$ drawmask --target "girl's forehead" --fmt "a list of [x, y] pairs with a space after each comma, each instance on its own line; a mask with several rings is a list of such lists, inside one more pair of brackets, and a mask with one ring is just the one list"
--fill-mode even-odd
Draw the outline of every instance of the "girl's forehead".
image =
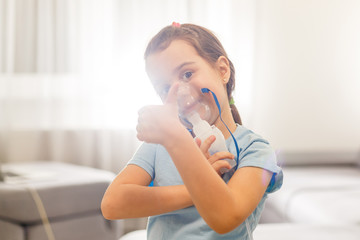
[[185, 62], [198, 62], [203, 60], [199, 55], [194, 47], [185, 41], [181, 40], [173, 40], [170, 44], [166, 49], [155, 52], [149, 55], [146, 59], [146, 71], [150, 76], [156, 74], [156, 75], [161, 74], [171, 74], [174, 69], [180, 65]]
[[168, 47], [162, 50], [157, 51], [151, 54], [147, 57], [146, 61], [147, 65], [149, 63], [161, 61], [165, 61], [166, 62], [171, 61], [173, 62], [177, 60], [180, 61], [184, 59], [185, 58], [189, 58], [193, 57], [198, 56], [198, 54], [194, 47], [185, 41], [181, 40], [175, 40], [170, 43]]

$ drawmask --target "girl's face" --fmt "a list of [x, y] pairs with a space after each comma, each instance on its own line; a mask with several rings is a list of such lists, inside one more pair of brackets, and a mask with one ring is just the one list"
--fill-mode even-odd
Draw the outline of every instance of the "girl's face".
[[207, 61], [200, 57], [194, 47], [182, 40], [175, 40], [164, 50], [156, 52], [149, 55], [146, 60], [146, 71], [156, 91], [164, 102], [168, 96], [169, 90], [177, 84], [182, 82], [186, 82], [192, 85], [199, 93], [199, 97], [210, 106], [212, 116], [209, 120], [209, 124], [214, 124], [218, 119], [218, 110], [211, 94], [209, 93], [201, 93], [201, 88], [208, 88], [214, 92], [218, 98], [222, 110], [227, 102], [226, 87], [226, 81], [222, 79], [228, 79], [229, 75], [229, 72], [224, 63], [224, 61], [220, 60], [214, 66], [210, 65]]

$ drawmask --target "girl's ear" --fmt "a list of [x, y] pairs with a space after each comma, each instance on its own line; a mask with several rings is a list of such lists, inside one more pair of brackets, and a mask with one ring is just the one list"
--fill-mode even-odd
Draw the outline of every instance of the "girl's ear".
[[230, 65], [228, 59], [224, 56], [220, 56], [217, 61], [216, 64], [218, 70], [221, 78], [224, 82], [225, 84], [229, 81], [230, 75]]

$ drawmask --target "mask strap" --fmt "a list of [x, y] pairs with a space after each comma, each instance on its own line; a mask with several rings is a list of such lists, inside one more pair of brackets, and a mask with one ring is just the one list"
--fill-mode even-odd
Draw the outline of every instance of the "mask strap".
[[223, 120], [221, 114], [221, 108], [218, 100], [214, 92], [207, 88], [203, 88], [201, 89], [202, 93], [209, 93], [209, 91], [212, 95], [219, 111], [219, 113], [220, 119], [227, 129], [228, 131], [231, 135], [233, 139], [236, 149], [237, 155], [236, 162], [237, 166], [236, 164], [237, 167], [239, 163], [239, 155], [240, 153], [238, 145], [236, 140], [234, 136], [226, 124]]

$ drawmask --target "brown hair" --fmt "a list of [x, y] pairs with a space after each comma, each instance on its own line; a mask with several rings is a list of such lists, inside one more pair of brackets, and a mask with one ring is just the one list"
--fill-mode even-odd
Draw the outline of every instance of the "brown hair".
[[[212, 65], [214, 65], [220, 56], [224, 56], [228, 59], [230, 67], [230, 77], [228, 82], [226, 86], [229, 103], [232, 98], [232, 93], [235, 87], [235, 70], [233, 64], [228, 57], [226, 52], [217, 37], [209, 30], [203, 27], [197, 25], [189, 24], [173, 25], [168, 26], [164, 27], [161, 31], [152, 38], [147, 47], [145, 51], [144, 57], [145, 59], [152, 53], [166, 49], [170, 44], [174, 40], [183, 40], [189, 43], [195, 48], [199, 55]], [[241, 119], [236, 106], [232, 103], [230, 105], [233, 118], [235, 122], [241, 125], [242, 123]]]

